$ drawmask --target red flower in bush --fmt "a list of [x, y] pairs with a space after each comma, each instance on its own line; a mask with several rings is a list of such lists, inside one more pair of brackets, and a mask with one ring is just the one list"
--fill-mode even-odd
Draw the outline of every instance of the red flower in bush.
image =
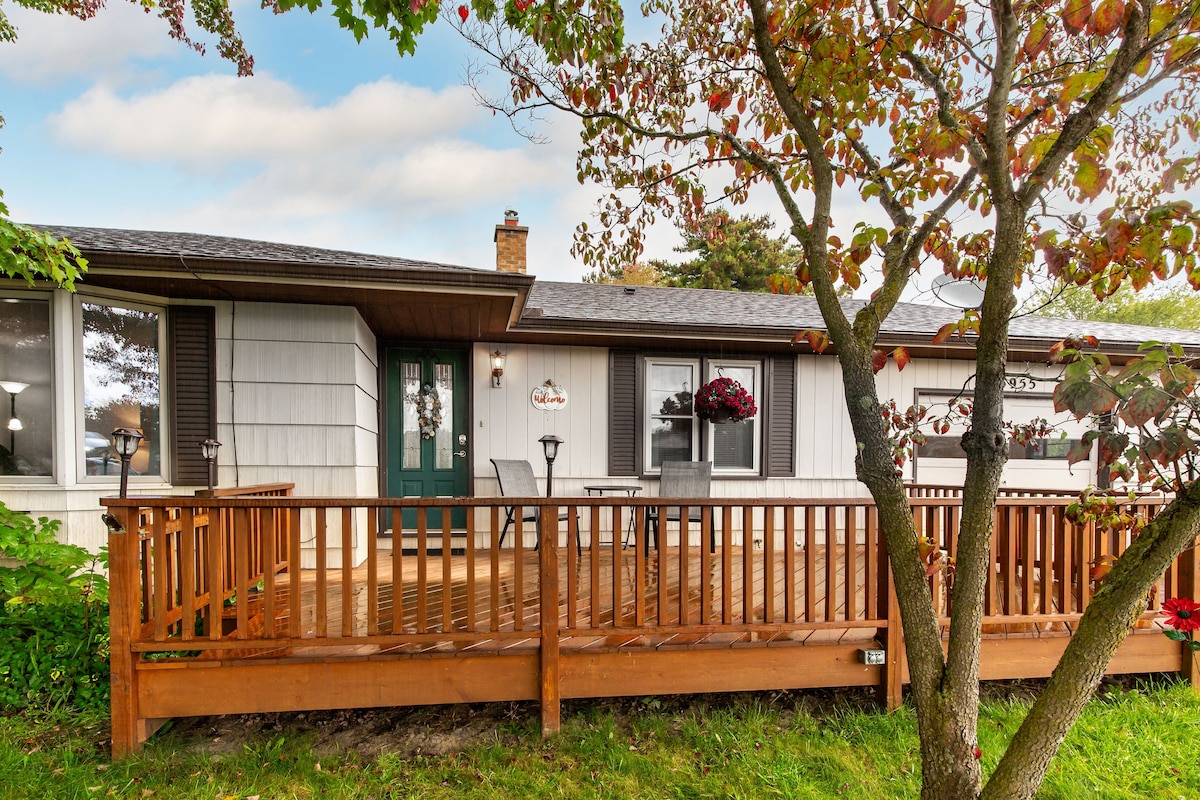
[[1188, 598], [1172, 598], [1165, 601], [1162, 606], [1162, 611], [1166, 616], [1165, 624], [1178, 631], [1185, 632], [1200, 629], [1200, 605]]
[[757, 409], [753, 398], [740, 383], [726, 377], [719, 377], [699, 387], [694, 398], [696, 416], [704, 420], [713, 421], [722, 418], [735, 422], [749, 419], [756, 415]]

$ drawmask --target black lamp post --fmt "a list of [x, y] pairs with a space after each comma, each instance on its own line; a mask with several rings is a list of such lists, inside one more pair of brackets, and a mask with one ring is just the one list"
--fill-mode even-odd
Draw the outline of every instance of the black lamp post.
[[559, 445], [563, 443], [562, 439], [552, 434], [547, 434], [538, 440], [543, 444], [545, 458], [547, 469], [547, 478], [546, 497], [552, 496], [552, 475], [553, 463], [557, 455]]
[[119, 495], [122, 499], [127, 496], [128, 479], [130, 460], [137, 450], [143, 437], [139, 430], [128, 428], [117, 428], [111, 434], [113, 445], [121, 459], [121, 474]]
[[22, 421], [17, 417], [15, 408], [16, 396], [25, 389], [28, 388], [29, 384], [15, 381], [4, 381], [0, 383], [0, 388], [9, 393], [10, 397], [10, 416], [7, 427], [10, 432], [10, 443], [9, 450], [11, 455], [15, 457], [15, 432], [23, 429]]
[[220, 441], [210, 438], [198, 443], [201, 449], [208, 466], [208, 490], [213, 491], [216, 482], [215, 475], [215, 464], [218, 449], [221, 445]]

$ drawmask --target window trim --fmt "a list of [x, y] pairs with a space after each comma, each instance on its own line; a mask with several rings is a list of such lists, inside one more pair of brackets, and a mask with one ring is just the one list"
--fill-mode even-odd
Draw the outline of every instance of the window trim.
[[114, 485], [119, 483], [119, 475], [87, 475], [84, 437], [86, 432], [85, 401], [85, 366], [83, 308], [84, 303], [154, 313], [158, 315], [157, 332], [159, 411], [159, 468], [156, 474], [130, 476], [130, 482], [151, 485], [169, 484], [172, 458], [171, 403], [169, 380], [169, 360], [168, 306], [99, 294], [76, 294], [73, 303], [74, 331], [73, 349], [76, 390], [74, 409], [76, 432], [72, 450], [77, 482], [81, 485]]

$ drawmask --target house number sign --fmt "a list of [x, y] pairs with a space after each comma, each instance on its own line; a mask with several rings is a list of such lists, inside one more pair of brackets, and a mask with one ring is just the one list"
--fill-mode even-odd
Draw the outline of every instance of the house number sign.
[[558, 386], [552, 380], [548, 380], [543, 384], [534, 388], [531, 394], [531, 401], [533, 406], [540, 410], [555, 411], [563, 408], [567, 405], [568, 397], [566, 390]]
[[1027, 375], [1015, 375], [1011, 374], [1005, 376], [1005, 383], [1007, 390], [1015, 392], [1024, 392], [1036, 390], [1038, 382], [1032, 377]]

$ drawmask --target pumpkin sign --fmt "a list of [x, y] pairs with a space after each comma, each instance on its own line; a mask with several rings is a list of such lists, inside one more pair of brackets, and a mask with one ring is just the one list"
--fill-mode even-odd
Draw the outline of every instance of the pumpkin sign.
[[532, 405], [537, 409], [547, 411], [554, 411], [562, 409], [567, 405], [568, 397], [566, 390], [555, 384], [552, 380], [548, 380], [543, 384], [534, 388], [531, 394]]

